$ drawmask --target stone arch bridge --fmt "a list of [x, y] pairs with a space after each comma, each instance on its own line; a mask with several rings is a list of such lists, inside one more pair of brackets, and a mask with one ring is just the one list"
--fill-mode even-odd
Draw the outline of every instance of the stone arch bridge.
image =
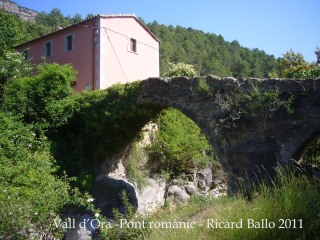
[[272, 79], [248, 79], [220, 78], [213, 76], [208, 77], [189, 79], [184, 77], [170, 78], [150, 78], [141, 82], [141, 91], [137, 101], [141, 105], [149, 104], [164, 108], [169, 107], [176, 108], [194, 121], [200, 128], [210, 142], [218, 157], [224, 170], [228, 173], [228, 179], [229, 193], [236, 191], [237, 182], [249, 179], [256, 181], [262, 177], [275, 177], [274, 168], [279, 164], [283, 166], [287, 165], [292, 159], [299, 160], [308, 146], [320, 136], [320, 79], [304, 80]]

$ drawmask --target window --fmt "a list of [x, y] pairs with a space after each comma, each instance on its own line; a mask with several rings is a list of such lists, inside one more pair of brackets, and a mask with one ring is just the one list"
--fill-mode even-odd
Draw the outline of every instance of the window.
[[72, 35], [68, 36], [67, 37], [67, 50], [69, 50], [67, 51], [72, 50]]
[[44, 55], [45, 57], [49, 57], [52, 56], [52, 41], [48, 41], [50, 42], [46, 42], [44, 46]]
[[92, 89], [91, 88], [91, 84], [90, 83], [86, 83], [84, 89], [86, 91], [91, 91]]
[[64, 51], [67, 52], [65, 51], [70, 51], [75, 49], [75, 35], [73, 32], [72, 34], [66, 35], [64, 40], [65, 44]]
[[129, 51], [134, 53], [138, 53], [137, 49], [138, 50], [137, 40], [133, 38], [129, 38], [129, 45], [128, 49]]
[[23, 49], [22, 54], [25, 60], [29, 60], [30, 56], [29, 57], [30, 48], [28, 48], [24, 50]]

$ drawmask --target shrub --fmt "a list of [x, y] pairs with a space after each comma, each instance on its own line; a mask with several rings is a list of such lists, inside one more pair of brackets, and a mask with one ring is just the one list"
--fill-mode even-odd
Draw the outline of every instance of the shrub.
[[192, 65], [183, 63], [178, 63], [176, 64], [170, 64], [169, 69], [169, 70], [165, 75], [166, 77], [183, 76], [190, 77], [194, 77], [197, 75], [196, 71]]
[[236, 122], [244, 115], [251, 115], [252, 117], [263, 118], [264, 121], [274, 113], [283, 108], [287, 113], [292, 114], [294, 110], [292, 106], [293, 98], [292, 94], [281, 94], [278, 89], [266, 90], [261, 89], [259, 85], [251, 84], [251, 89], [244, 91], [240, 89], [235, 89], [231, 95], [224, 95], [216, 94], [216, 103], [221, 109], [226, 110], [226, 117], [219, 120], [224, 124], [225, 127], [232, 127], [236, 126]]
[[140, 147], [135, 143], [134, 142], [131, 146], [131, 150], [128, 159], [127, 167], [126, 167], [129, 180], [135, 184], [139, 190], [140, 190], [148, 184], [147, 179], [147, 173], [148, 173], [145, 168], [147, 159], [147, 154], [146, 156], [145, 150]]
[[200, 78], [198, 82], [198, 86], [197, 90], [200, 94], [209, 95], [210, 93], [210, 88], [206, 80], [207, 79], [201, 78]]
[[[37, 75], [33, 77], [21, 78], [7, 84], [4, 91], [3, 100], [3, 110], [9, 112], [18, 117], [26, 123], [36, 124], [39, 130], [45, 130], [54, 125], [60, 125], [56, 122], [61, 119], [54, 118], [55, 112], [52, 111], [52, 108], [57, 109], [56, 102], [69, 96], [74, 92], [70, 85], [75, 78], [75, 72], [70, 65], [61, 66], [57, 64], [45, 64], [39, 66]], [[61, 116], [62, 119], [65, 119]]]
[[68, 183], [65, 179], [55, 176], [56, 166], [53, 158], [50, 153], [49, 145], [44, 137], [35, 138], [32, 127], [26, 126], [12, 118], [0, 113], [0, 182], [0, 220], [0, 238], [9, 239], [28, 238], [28, 229], [33, 229], [33, 232], [41, 235], [47, 239], [51, 236], [59, 237], [59, 231], [53, 227], [54, 224], [53, 219], [56, 217], [66, 204], [70, 203], [69, 190], [70, 188]]
[[8, 51], [4, 51], [2, 55], [1, 53], [0, 60], [0, 102], [2, 99], [3, 89], [8, 82], [13, 81], [16, 79], [23, 77], [30, 76], [30, 75], [32, 68], [29, 62], [24, 60], [23, 55], [17, 52]]
[[148, 151], [150, 160], [148, 160], [153, 171], [158, 172], [164, 171], [176, 174], [180, 172], [191, 168], [207, 166], [214, 159], [207, 154], [212, 151], [211, 146], [201, 133], [199, 127], [190, 119], [177, 110], [170, 108], [163, 111], [162, 112], [158, 120], [159, 130], [155, 141]]

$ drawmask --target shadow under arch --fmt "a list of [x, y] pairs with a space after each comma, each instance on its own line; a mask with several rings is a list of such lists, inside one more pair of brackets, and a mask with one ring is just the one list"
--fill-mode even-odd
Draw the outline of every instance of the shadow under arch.
[[121, 214], [126, 215], [127, 211], [126, 207], [121, 197], [124, 191], [130, 205], [137, 209], [138, 207], [138, 201], [135, 187], [130, 183], [124, 179], [118, 178], [105, 177], [105, 178], [95, 182], [95, 186], [91, 193], [95, 200], [94, 205], [101, 210], [101, 214], [106, 217], [113, 219], [114, 217], [114, 209], [118, 209]]

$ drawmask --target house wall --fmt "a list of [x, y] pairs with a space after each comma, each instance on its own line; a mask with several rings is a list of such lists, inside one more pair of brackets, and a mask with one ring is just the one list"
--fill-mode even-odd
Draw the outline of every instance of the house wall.
[[[149, 77], [159, 77], [159, 42], [152, 37], [135, 19], [134, 17], [101, 17], [100, 24], [100, 88], [104, 89], [116, 83], [120, 82], [122, 83], [145, 79]], [[129, 51], [130, 38], [133, 38], [137, 40], [137, 54]]]
[[[159, 76], [159, 43], [138, 21], [134, 16], [103, 16], [99, 15], [92, 19], [78, 24], [52, 33], [21, 45], [16, 49], [22, 52], [29, 47], [29, 56], [33, 64], [40, 64], [44, 62], [45, 50], [45, 43], [50, 41], [52, 45], [51, 51], [53, 56], [46, 57], [45, 61], [48, 63], [71, 64], [77, 72], [77, 80], [74, 87], [76, 91], [80, 92], [84, 90], [99, 89], [104, 89], [118, 82], [124, 83]], [[65, 35], [74, 34], [74, 44], [75, 48], [69, 51], [65, 51]], [[129, 51], [130, 38], [137, 39], [137, 53]]]
[[[29, 56], [31, 59], [31, 63], [36, 64], [40, 64], [44, 62], [45, 48], [45, 43], [51, 41], [52, 45], [51, 52], [52, 50], [52, 56], [46, 57], [45, 62], [48, 63], [55, 63], [64, 64], [71, 63], [77, 72], [77, 81], [74, 87], [76, 91], [84, 91], [86, 84], [93, 85], [94, 65], [93, 49], [94, 45], [93, 40], [95, 32], [93, 28], [95, 23], [94, 18], [90, 21], [86, 22], [82, 25], [79, 25], [64, 29], [19, 46], [17, 50], [21, 52], [29, 47]], [[69, 51], [65, 51], [65, 35], [74, 34], [74, 49]]]

